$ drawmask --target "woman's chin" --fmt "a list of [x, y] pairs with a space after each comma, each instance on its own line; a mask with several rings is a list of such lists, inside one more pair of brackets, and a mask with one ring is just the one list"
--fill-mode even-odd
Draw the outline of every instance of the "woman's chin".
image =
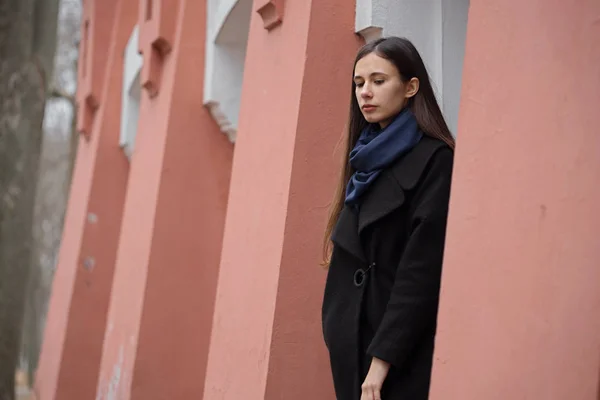
[[368, 114], [366, 115], [363, 114], [364, 117], [367, 122], [373, 124], [379, 123], [381, 120], [381, 118], [371, 115]]

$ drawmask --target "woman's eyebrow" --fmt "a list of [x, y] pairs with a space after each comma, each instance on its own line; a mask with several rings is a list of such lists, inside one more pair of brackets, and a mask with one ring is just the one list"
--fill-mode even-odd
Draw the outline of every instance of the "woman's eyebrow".
[[[372, 77], [376, 75], [382, 75], [387, 76], [387, 74], [383, 72], [374, 72], [369, 75], [371, 77]], [[357, 79], [362, 79], [364, 78], [360, 75], [355, 75], [354, 77], [355, 81]]]

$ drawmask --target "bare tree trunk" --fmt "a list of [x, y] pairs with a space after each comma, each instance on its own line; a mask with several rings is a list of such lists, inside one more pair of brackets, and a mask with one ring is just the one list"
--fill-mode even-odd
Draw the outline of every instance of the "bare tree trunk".
[[40, 161], [40, 171], [38, 179], [33, 227], [34, 244], [32, 252], [32, 263], [27, 293], [21, 350], [20, 376], [28, 378], [17, 391], [25, 392], [33, 383], [38, 364], [52, 283], [59, 251], [74, 162], [78, 141], [78, 135], [76, 131], [76, 110], [75, 97], [77, 70], [77, 63], [81, 16], [81, 0], [60, 0], [54, 74], [44, 117], [43, 140]]
[[15, 396], [14, 383], [15, 372], [19, 359], [21, 334], [26, 298], [25, 294], [31, 268], [32, 223], [42, 137], [42, 124], [49, 77], [51, 73], [54, 59], [58, 0], [0, 0], [0, 400], [13, 400]]

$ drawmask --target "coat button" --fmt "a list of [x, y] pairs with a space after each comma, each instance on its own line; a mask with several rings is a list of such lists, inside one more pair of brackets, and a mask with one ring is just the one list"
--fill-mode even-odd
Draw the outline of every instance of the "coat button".
[[365, 271], [362, 269], [357, 269], [354, 275], [354, 284], [356, 287], [360, 287], [364, 283], [365, 277]]

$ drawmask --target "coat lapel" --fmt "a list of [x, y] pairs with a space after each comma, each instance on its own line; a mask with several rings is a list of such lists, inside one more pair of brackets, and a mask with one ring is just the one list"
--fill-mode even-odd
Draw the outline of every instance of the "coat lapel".
[[404, 192], [392, 175], [391, 170], [383, 171], [366, 194], [361, 205], [358, 220], [358, 234], [360, 235], [365, 228], [380, 219], [384, 217], [402, 205], [405, 200]]
[[382, 172], [365, 195], [360, 210], [358, 218], [358, 235], [362, 234], [365, 228], [387, 215], [404, 204], [406, 196], [405, 191], [411, 190], [417, 185], [431, 158], [437, 150], [446, 145], [442, 142], [428, 137], [424, 137], [415, 148], [404, 156], [390, 168]]
[[358, 215], [347, 206], [344, 206], [341, 213], [332, 235], [332, 242], [339, 246], [362, 261], [366, 262], [366, 258], [363, 249], [363, 247], [358, 234]]
[[390, 168], [382, 172], [365, 195], [358, 215], [347, 206], [343, 208], [331, 238], [335, 244], [362, 261], [367, 262], [360, 235], [365, 228], [384, 217], [403, 205], [406, 200], [406, 192], [412, 189], [417, 185], [431, 158], [435, 152], [446, 144], [438, 140], [424, 137], [414, 149], [403, 157]]

